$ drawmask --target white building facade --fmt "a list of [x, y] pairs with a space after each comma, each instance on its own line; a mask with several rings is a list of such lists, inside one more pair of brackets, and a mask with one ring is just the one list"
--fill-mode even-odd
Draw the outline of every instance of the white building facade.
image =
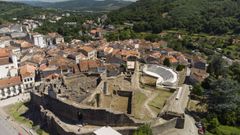
[[21, 81], [21, 79], [18, 75], [17, 77], [15, 77], [3, 79], [0, 80], [0, 100], [1, 100], [11, 97], [18, 95], [21, 93], [24, 93], [24, 89], [23, 85]]
[[14, 77], [18, 75], [18, 64], [17, 57], [14, 55], [9, 56], [5, 55], [7, 56], [0, 56], [0, 79], [6, 78], [9, 77]]
[[33, 37], [33, 44], [41, 48], [43, 48], [47, 47], [46, 37], [45, 39], [44, 35], [38, 34], [34, 35], [33, 35], [32, 39]]

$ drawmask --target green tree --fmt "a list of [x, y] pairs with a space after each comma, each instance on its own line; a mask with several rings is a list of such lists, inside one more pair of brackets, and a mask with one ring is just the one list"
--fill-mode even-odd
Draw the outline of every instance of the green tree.
[[225, 70], [225, 64], [221, 56], [219, 55], [215, 55], [211, 57], [210, 63], [208, 67], [208, 73], [210, 73], [212, 75], [216, 76], [218, 78], [220, 76], [225, 75], [226, 71]]
[[234, 65], [230, 66], [229, 70], [230, 68], [229, 73], [233, 80], [237, 80], [240, 84], [240, 64], [238, 63], [234, 63], [232, 64]]
[[204, 90], [201, 85], [202, 84], [196, 84], [193, 86], [192, 93], [196, 95], [201, 96], [203, 95]]
[[144, 32], [145, 30], [145, 23], [141, 22], [139, 23], [134, 24], [133, 29], [135, 32]]
[[151, 127], [148, 125], [142, 125], [144, 126], [140, 126], [138, 130], [133, 134], [135, 135], [153, 135]]
[[213, 118], [210, 120], [208, 128], [211, 129], [216, 129], [220, 124], [218, 120], [218, 118], [214, 117], [216, 118]]
[[214, 80], [209, 82], [209, 89], [207, 89], [208, 95], [208, 111], [211, 113], [216, 114], [219, 120], [222, 124], [233, 125], [234, 125], [239, 121], [240, 121], [239, 117], [240, 113], [239, 107], [240, 103], [240, 85], [237, 81], [227, 78], [220, 78], [222, 79]]
[[168, 67], [172, 66], [171, 65], [169, 58], [165, 58], [163, 62], [163, 66], [164, 65]]
[[177, 71], [182, 71], [185, 67], [185, 65], [183, 65], [179, 64], [176, 68]]

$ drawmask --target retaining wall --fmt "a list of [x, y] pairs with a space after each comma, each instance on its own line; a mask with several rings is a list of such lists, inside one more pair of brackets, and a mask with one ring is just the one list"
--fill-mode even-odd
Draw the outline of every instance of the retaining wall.
[[106, 126], [104, 125], [115, 126], [135, 126], [140, 124], [141, 123], [136, 123], [134, 119], [130, 118], [127, 114], [114, 112], [111, 112], [107, 110], [103, 109], [98, 109], [78, 106], [76, 105], [66, 103], [57, 99], [52, 98], [46, 95], [42, 96], [39, 95], [34, 93], [31, 93], [31, 98], [30, 103], [36, 106], [43, 106], [43, 108], [51, 111], [55, 115], [59, 118], [64, 121], [65, 120], [72, 123], [86, 123], [91, 125]]

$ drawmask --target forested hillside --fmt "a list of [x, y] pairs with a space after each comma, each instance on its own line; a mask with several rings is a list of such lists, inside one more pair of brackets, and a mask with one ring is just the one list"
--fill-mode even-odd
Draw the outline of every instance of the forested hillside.
[[140, 0], [128, 6], [112, 12], [109, 15], [109, 23], [115, 23], [117, 24], [125, 22], [129, 22], [134, 23], [134, 30], [138, 32], [146, 31], [150, 31], [154, 33], [158, 33], [163, 30], [177, 28], [182, 28], [194, 33], [201, 32], [209, 33], [213, 34], [234, 33], [240, 33], [240, 0]]
[[49, 8], [54, 8], [66, 10], [71, 10], [88, 11], [105, 11], [116, 10], [122, 7], [124, 7], [132, 3], [133, 2], [121, 0], [70, 0], [68, 1], [58, 2], [54, 3], [50, 2], [28, 1], [21, 1], [24, 3], [34, 6]]
[[11, 20], [13, 18], [24, 18], [33, 17], [41, 14], [48, 13], [52, 13], [55, 11], [53, 10], [43, 10], [45, 9], [29, 6], [25, 4], [10, 2], [1, 2], [0, 0], [0, 23], [2, 22]]

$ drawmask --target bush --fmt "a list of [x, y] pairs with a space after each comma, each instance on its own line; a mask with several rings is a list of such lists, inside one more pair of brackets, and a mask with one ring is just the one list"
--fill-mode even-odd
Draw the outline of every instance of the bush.
[[142, 125], [144, 126], [140, 126], [140, 128], [133, 134], [136, 135], [153, 135], [152, 130], [150, 126], [151, 125]]
[[185, 67], [185, 65], [178, 65], [176, 68], [177, 71], [182, 71]]
[[198, 96], [202, 96], [204, 91], [204, 90], [201, 85], [202, 84], [196, 84], [193, 86], [192, 93]]
[[168, 67], [172, 66], [171, 65], [170, 60], [167, 58], [165, 58], [163, 62], [163, 66], [164, 65]]

